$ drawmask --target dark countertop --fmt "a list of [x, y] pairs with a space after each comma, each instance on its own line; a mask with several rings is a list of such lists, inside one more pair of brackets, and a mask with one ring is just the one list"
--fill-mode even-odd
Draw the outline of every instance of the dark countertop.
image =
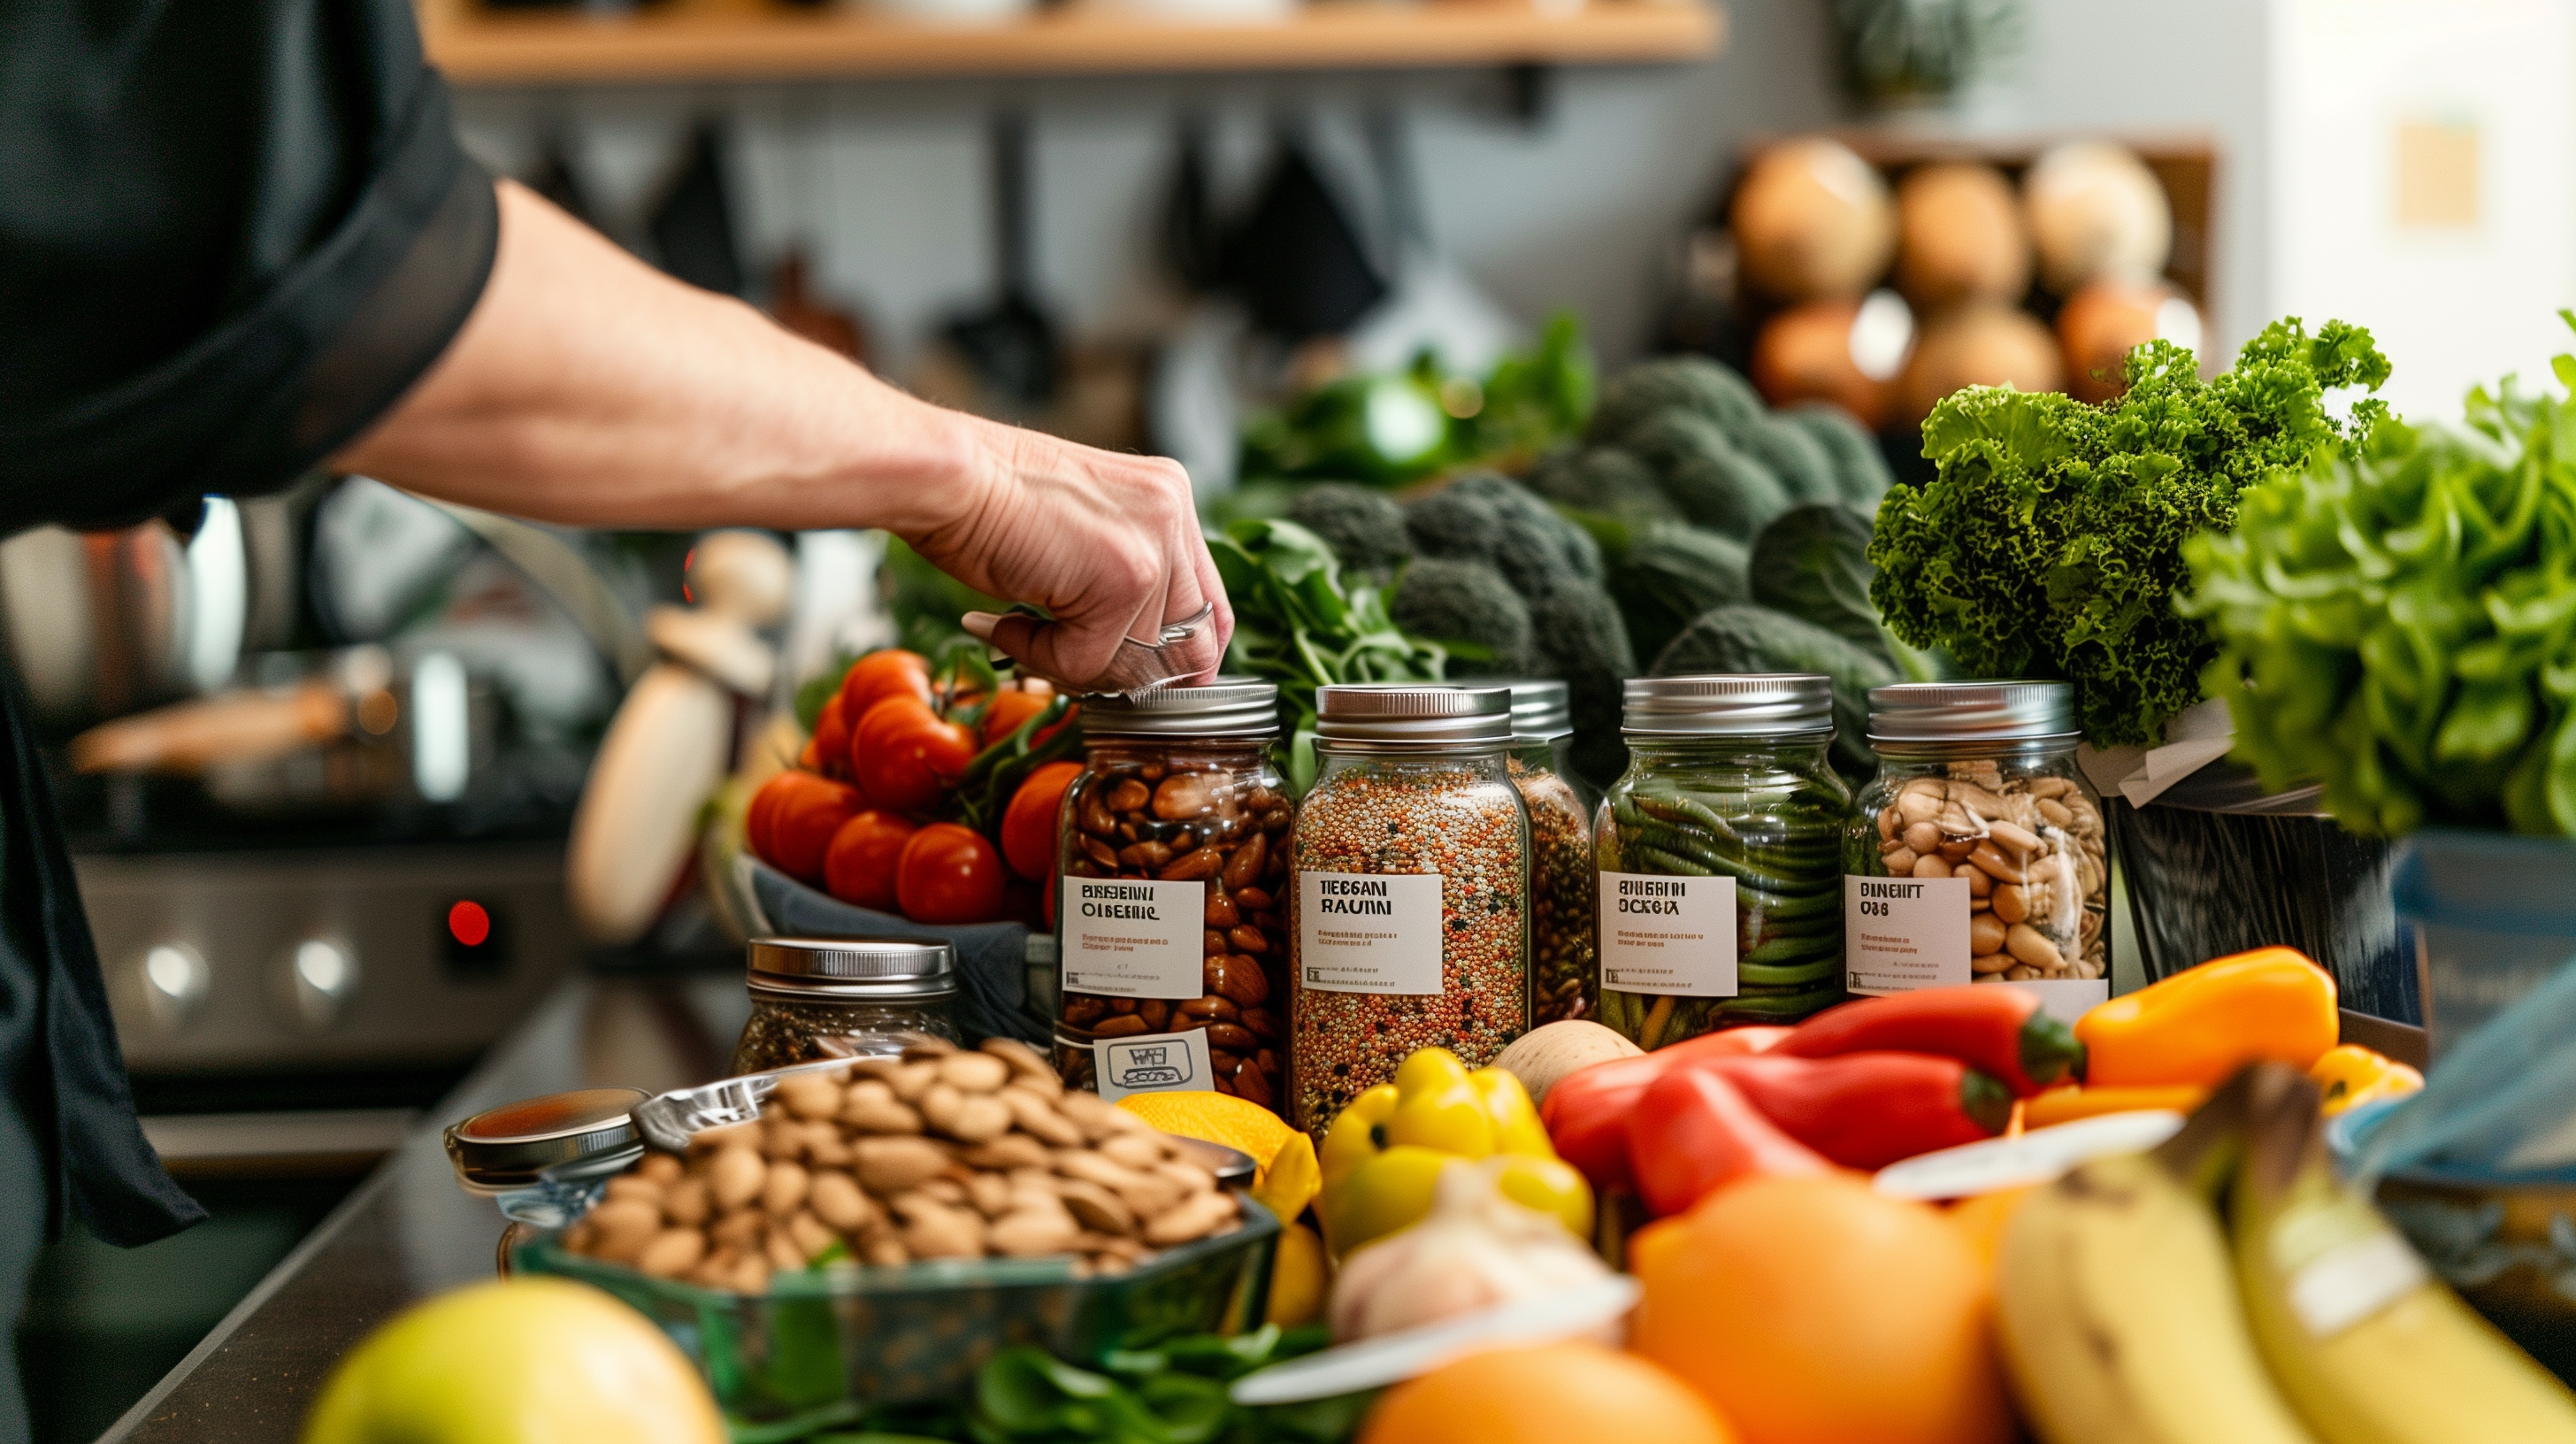
[[104, 1441], [184, 1441], [193, 1444], [294, 1444], [306, 1408], [336, 1361], [372, 1328], [423, 1296], [492, 1275], [503, 1219], [491, 1202], [460, 1190], [439, 1139], [445, 1125], [500, 1103], [578, 1087], [626, 1085], [659, 1092], [721, 1077], [749, 1007], [738, 975], [682, 980], [576, 979], [562, 985], [320, 1226], [263, 1280], [182, 1362], [103, 1436]]

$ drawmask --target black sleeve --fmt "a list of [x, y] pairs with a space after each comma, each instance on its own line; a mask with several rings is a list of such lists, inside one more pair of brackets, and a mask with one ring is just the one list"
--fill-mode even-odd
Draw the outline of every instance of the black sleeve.
[[479, 296], [495, 254], [497, 215], [490, 177], [458, 147], [445, 85], [424, 63], [408, 0], [254, 0], [230, 5], [134, 0], [12, 0], [0, 6], [0, 369], [0, 536], [42, 521], [92, 528], [135, 521], [193, 495], [254, 493], [285, 486], [388, 409], [443, 351]]

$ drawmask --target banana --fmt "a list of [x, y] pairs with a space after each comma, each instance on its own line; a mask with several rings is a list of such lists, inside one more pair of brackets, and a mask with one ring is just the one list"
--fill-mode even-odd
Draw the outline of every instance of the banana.
[[2234, 1253], [2239, 1284], [2257, 1344], [2277, 1381], [2316, 1435], [2328, 1444], [2565, 1444], [2576, 1439], [2576, 1395], [2497, 1332], [2432, 1275], [2369, 1201], [2335, 1179], [2323, 1145], [2317, 1087], [2294, 1069], [2265, 1069], [2254, 1106], [2247, 1157], [2233, 1184]]
[[2315, 1440], [2265, 1372], [2236, 1294], [2225, 1238], [2207, 1196], [2185, 1181], [2211, 1177], [2215, 1155], [2232, 1149], [2239, 1134], [2225, 1089], [2179, 1134], [2154, 1153], [2094, 1160], [2022, 1201], [2007, 1225], [1999, 1256], [1998, 1313], [2004, 1355], [2023, 1409], [2049, 1444], [2315, 1444]]

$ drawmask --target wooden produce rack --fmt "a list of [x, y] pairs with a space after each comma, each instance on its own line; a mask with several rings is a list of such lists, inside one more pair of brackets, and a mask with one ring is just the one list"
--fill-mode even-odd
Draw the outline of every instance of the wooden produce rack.
[[1410, 4], [1320, 0], [1283, 21], [1218, 24], [1146, 18], [1080, 3], [1043, 9], [1027, 19], [989, 26], [947, 26], [902, 22], [842, 7], [789, 8], [762, 0], [673, 0], [630, 14], [604, 17], [564, 11], [494, 11], [467, 0], [416, 0], [429, 57], [456, 83], [471, 86], [541, 86], [722, 81], [1098, 74], [1154, 74], [1679, 62], [1711, 57], [1724, 40], [1724, 14], [1703, 0], [1598, 0], [1569, 15], [1549, 15], [1520, 0], [1431, 0]]

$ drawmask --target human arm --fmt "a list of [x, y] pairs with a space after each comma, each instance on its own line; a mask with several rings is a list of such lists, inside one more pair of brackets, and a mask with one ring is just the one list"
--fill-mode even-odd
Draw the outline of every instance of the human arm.
[[797, 529], [870, 525], [894, 532], [959, 579], [992, 594], [1046, 606], [1056, 624], [1004, 617], [990, 639], [1044, 674], [1078, 685], [1104, 676], [1124, 637], [1152, 640], [1158, 628], [1214, 603], [1214, 622], [1166, 651], [1160, 669], [1184, 676], [1213, 674], [1232, 629], [1222, 587], [1199, 533], [1185, 472], [1168, 460], [1105, 452], [935, 407], [784, 331], [741, 303], [680, 284], [643, 265], [521, 186], [502, 181], [498, 253], [481, 297], [446, 352], [388, 414], [334, 457], [331, 464], [446, 500], [557, 522], [676, 529], [733, 524]]

